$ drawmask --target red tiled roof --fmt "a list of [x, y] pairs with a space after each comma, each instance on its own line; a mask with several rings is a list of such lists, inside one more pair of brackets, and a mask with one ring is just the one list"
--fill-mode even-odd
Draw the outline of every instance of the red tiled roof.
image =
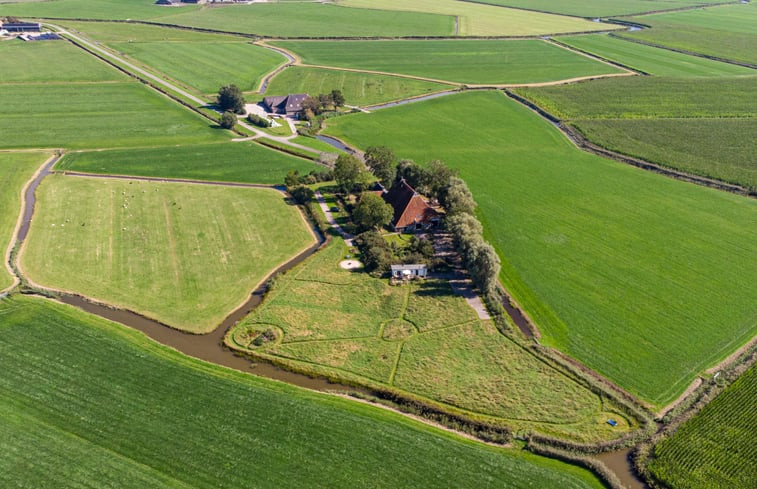
[[392, 206], [394, 210], [394, 217], [392, 222], [395, 228], [403, 228], [418, 223], [427, 223], [432, 219], [437, 216], [437, 212], [429, 206], [417, 192], [403, 179], [393, 185], [389, 191], [383, 194], [384, 200]]

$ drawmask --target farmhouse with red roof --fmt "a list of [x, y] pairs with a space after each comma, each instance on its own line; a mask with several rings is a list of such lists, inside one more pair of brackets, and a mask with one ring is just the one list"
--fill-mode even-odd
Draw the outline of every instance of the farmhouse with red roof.
[[394, 208], [394, 216], [391, 224], [396, 232], [412, 232], [426, 230], [439, 223], [440, 218], [439, 213], [435, 210], [403, 179], [401, 179], [393, 185], [389, 191], [383, 193], [382, 198]]

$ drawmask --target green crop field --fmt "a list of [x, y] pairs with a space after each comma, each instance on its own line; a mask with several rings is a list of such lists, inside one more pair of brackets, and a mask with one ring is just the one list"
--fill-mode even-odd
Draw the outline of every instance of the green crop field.
[[470, 2], [461, 2], [454, 0], [416, 0], [409, 2], [402, 0], [339, 0], [339, 4], [347, 6], [417, 12], [428, 12], [451, 16], [457, 19], [457, 35], [464, 36], [520, 36], [592, 31], [613, 29], [617, 26], [605, 24], [598, 24], [586, 20], [520, 10], [509, 9]]
[[[12, 234], [15, 228], [21, 208], [22, 203], [21, 192], [24, 186], [29, 180], [48, 155], [40, 153], [0, 153], [0, 209], [4, 209], [0, 214], [0, 254], [5, 262], [5, 254], [13, 238]], [[0, 269], [0, 291], [9, 287], [15, 282], [4, 264]]]
[[342, 91], [347, 104], [362, 106], [373, 105], [440, 91], [452, 88], [448, 85], [409, 78], [344, 71], [294, 66], [283, 71], [273, 79], [267, 89], [266, 94], [308, 93], [312, 95], [323, 93], [330, 93], [334, 88]]
[[299, 158], [271, 150], [252, 142], [172, 146], [151, 148], [140, 148], [68, 153], [57, 166], [58, 169], [90, 173], [192, 179], [215, 181], [272, 184], [282, 184], [288, 171], [297, 170], [302, 174], [325, 169], [323, 167]]
[[379, 71], [423, 77], [459, 83], [480, 84], [515, 84], [553, 81], [578, 77], [622, 72], [622, 70], [539, 40], [469, 40], [465, 41], [443, 40], [421, 41], [284, 41], [273, 43], [299, 54], [306, 64]]
[[[168, 43], [175, 42], [186, 43], [191, 42], [206, 43], [235, 41], [240, 42], [250, 42], [249, 38], [229, 35], [201, 32], [185, 29], [142, 24], [118, 22], [89, 22], [63, 21], [59, 23], [69, 30], [77, 31], [106, 44], [115, 43], [140, 42], [157, 42]], [[173, 8], [168, 10], [160, 10], [164, 12], [177, 12]]]
[[454, 436], [389, 411], [263, 379], [195, 360], [152, 342], [139, 333], [60, 304], [34, 298], [16, 296], [0, 302], [0, 366], [5, 374], [0, 379], [0, 485], [7, 487], [83, 487], [88, 486], [229, 488], [253, 485], [260, 488], [301, 487], [457, 487], [461, 488], [506, 487], [524, 489], [528, 487], [601, 488], [602, 484], [586, 470], [516, 450], [499, 449]]
[[[558, 347], [653, 404], [662, 405], [677, 397], [701, 370], [719, 361], [757, 332], [757, 250], [757, 201], [681, 182], [581, 152], [548, 122], [498, 92], [478, 92], [455, 95], [366, 114], [350, 114], [330, 122], [326, 132], [363, 148], [372, 145], [392, 146], [400, 157], [423, 162], [438, 158], [459, 169], [477, 199], [486, 234], [503, 260], [502, 281], [535, 321], [547, 344]], [[469, 124], [485, 113], [491, 124]]]
[[757, 369], [752, 367], [693, 418], [682, 425], [671, 437], [664, 440], [655, 447], [653, 459], [649, 467], [654, 476], [670, 487], [685, 489], [730, 487], [735, 488], [748, 488], [757, 486], [757, 467], [754, 462], [757, 457], [757, 446], [754, 442], [757, 431], [757, 411], [754, 404], [757, 399]]
[[599, 34], [593, 35], [562, 37], [558, 39], [564, 43], [574, 47], [653, 75], [675, 77], [731, 76], [740, 75], [757, 75], [757, 71], [746, 67], [715, 61], [700, 57], [687, 55], [628, 41], [607, 35]]
[[206, 94], [216, 93], [221, 86], [233, 83], [244, 91], [257, 90], [261, 81], [264, 76], [286, 61], [285, 57], [275, 51], [248, 43], [220, 42], [205, 43], [201, 42], [184, 43], [180, 42], [131, 42], [110, 44], [113, 48], [185, 85]]
[[631, 20], [651, 26], [653, 28], [621, 34], [622, 36], [706, 55], [757, 65], [757, 38], [755, 30], [757, 25], [757, 7], [752, 3], [685, 12], [638, 17]]
[[495, 5], [528, 9], [582, 17], [603, 17], [633, 14], [707, 4], [726, 2], [729, 0], [701, 0], [697, 1], [687, 0], [562, 0], [558, 1], [552, 0], [475, 0], [478, 2]]
[[70, 82], [125, 81], [126, 77], [103, 62], [86, 54], [66, 41], [42, 42], [25, 42], [19, 40], [0, 43], [0, 83], [47, 82], [51, 83]]
[[517, 92], [573, 124], [590, 140], [607, 148], [680, 170], [757, 189], [757, 163], [754, 158], [756, 149], [753, 136], [757, 117], [757, 100], [754, 89], [757, 76], [735, 78], [699, 78], [694, 81], [687, 79], [640, 77], [615, 80], [611, 83], [602, 80], [559, 87], [520, 88]]
[[[348, 251], [342, 240], [335, 238], [332, 245], [277, 281], [263, 305], [234, 329], [226, 343], [234, 348], [267, 358], [286, 362], [296, 369], [338, 377], [365, 384], [397, 389], [459, 409], [507, 422], [514, 427], [585, 440], [614, 438], [628, 430], [628, 421], [615, 413], [609, 404], [602, 405], [596, 395], [545, 364], [499, 333], [489, 321], [479, 321], [473, 309], [442, 280], [432, 280], [406, 287], [391, 287], [386, 281], [339, 268], [338, 264]], [[259, 333], [271, 328], [278, 333], [277, 341], [257, 348], [254, 342]], [[613, 429], [605, 423], [609, 416], [623, 421]]]
[[259, 282], [277, 266], [315, 241], [295, 207], [286, 204], [282, 194], [273, 190], [88, 178], [52, 175], [40, 184], [34, 219], [19, 261], [28, 277], [41, 285], [74, 292], [136, 311], [180, 329], [195, 332], [206, 332], [215, 328], [223, 318], [244, 301]]
[[160, 18], [160, 22], [172, 24], [273, 37], [336, 37], [355, 36], [359, 37], [384, 36], [388, 37], [405, 36], [448, 36], [454, 34], [455, 19], [450, 16], [413, 12], [403, 12], [373, 9], [360, 9], [343, 7], [330, 4], [302, 3], [266, 3], [250, 5], [236, 5], [219, 8], [209, 8]]
[[36, 17], [62, 19], [60, 18], [103, 19], [121, 20], [130, 19], [153, 19], [157, 17], [199, 9], [197, 5], [167, 8], [155, 5], [153, 0], [51, 0], [49, 1], [40, 1], [6, 2], [0, 3], [0, 16]]
[[95, 148], [171, 144], [186, 142], [198, 143], [228, 140], [231, 133], [218, 129], [211, 123], [136, 82], [111, 83], [45, 85], [43, 90], [36, 84], [11, 84], [2, 86], [4, 115], [0, 120], [0, 131], [3, 135], [0, 144], [1, 148], [34, 148], [38, 147]]

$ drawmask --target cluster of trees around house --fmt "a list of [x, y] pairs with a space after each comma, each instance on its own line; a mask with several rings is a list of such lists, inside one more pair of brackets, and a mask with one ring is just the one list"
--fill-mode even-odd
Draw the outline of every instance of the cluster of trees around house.
[[301, 175], [298, 170], [293, 170], [288, 172], [285, 178], [285, 186], [290, 194], [298, 204], [305, 204], [311, 201], [314, 197], [315, 192], [308, 186], [319, 182], [330, 181], [334, 179], [334, 172], [331, 170], [325, 170], [318, 172], [314, 170], [305, 175]]
[[399, 263], [407, 264], [411, 263], [415, 264], [420, 263], [435, 266], [433, 245], [430, 240], [415, 236], [411, 237], [407, 246], [398, 246], [394, 243], [390, 245], [379, 232], [373, 230], [362, 233], [356, 237], [355, 243], [359, 250], [365, 269], [373, 275], [380, 276], [389, 270], [391, 265]]
[[322, 94], [307, 97], [303, 102], [303, 117], [309, 121], [313, 120], [318, 116], [329, 111], [334, 111], [345, 105], [345, 98], [340, 90], [332, 90], [330, 93]]

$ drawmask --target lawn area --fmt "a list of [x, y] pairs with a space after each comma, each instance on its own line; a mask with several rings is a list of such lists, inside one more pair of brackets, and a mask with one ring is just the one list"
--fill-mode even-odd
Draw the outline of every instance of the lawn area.
[[[605, 411], [596, 395], [544, 363], [498, 332], [489, 321], [480, 321], [471, 307], [460, 296], [456, 296], [446, 281], [429, 279], [421, 283], [400, 287], [389, 286], [388, 280], [373, 278], [364, 273], [342, 270], [337, 264], [349, 253], [342, 239], [335, 238], [330, 246], [278, 280], [263, 304], [228, 335], [226, 343], [236, 349], [288, 364], [293, 368], [409, 393], [444, 405], [447, 409], [458, 410], [513, 427], [582, 440], [593, 440], [617, 437], [628, 429], [628, 420], [614, 430], [604, 423], [609, 412]], [[256, 346], [256, 338], [267, 329], [273, 332], [276, 340]], [[606, 403], [605, 410], [613, 409]]]
[[288, 171], [297, 170], [302, 174], [322, 170], [323, 167], [299, 158], [275, 151], [253, 142], [228, 143], [121, 149], [100, 151], [68, 153], [57, 165], [56, 169], [91, 173], [193, 179], [215, 181], [272, 184], [282, 184]]
[[757, 75], [757, 71], [746, 67], [715, 61], [700, 57], [687, 55], [628, 41], [623, 39], [603, 34], [592, 35], [560, 37], [559, 41], [574, 47], [653, 75], [675, 77], [685, 77]]
[[128, 42], [110, 44], [113, 48], [185, 85], [205, 94], [217, 93], [220, 87], [232, 83], [244, 91], [252, 91], [257, 90], [261, 81], [264, 76], [286, 61], [284, 56], [272, 50], [244, 42]]
[[[701, 370], [714, 364], [751, 338], [757, 330], [757, 249], [757, 201], [677, 181], [582, 152], [549, 123], [498, 92], [469, 92], [366, 114], [349, 114], [329, 123], [327, 132], [363, 148], [372, 145], [389, 145], [400, 158], [412, 158], [420, 162], [441, 159], [461, 173], [477, 200], [487, 239], [494, 245], [503, 261], [501, 277], [505, 285], [540, 327], [544, 342], [566, 352], [654, 405], [663, 405], [677, 397]], [[484, 112], [493, 124], [468, 124]]]
[[623, 33], [622, 36], [684, 50], [757, 65], [757, 5], [750, 3], [683, 12], [638, 17], [630, 19], [651, 26], [651, 29]]
[[174, 15], [178, 12], [186, 12], [196, 10], [200, 7], [195, 5], [168, 8], [155, 5], [153, 0], [52, 0], [50, 1], [38, 1], [4, 2], [0, 4], [0, 16], [13, 16], [30, 18], [81, 19], [121, 20], [130, 19], [152, 19], [170, 14]]
[[276, 267], [315, 241], [296, 208], [285, 203], [282, 194], [274, 190], [74, 177], [57, 174], [46, 178], [38, 189], [37, 209], [20, 261], [25, 274], [33, 281], [48, 287], [71, 291], [147, 315], [179, 329], [194, 332], [207, 332], [218, 326], [224, 317], [243, 302], [259, 282]]
[[346, 103], [350, 105], [364, 106], [373, 105], [440, 91], [451, 88], [449, 85], [401, 77], [296, 66], [292, 66], [283, 71], [273, 79], [268, 87], [266, 94], [308, 93], [312, 95], [323, 93], [329, 93], [335, 89], [341, 90], [346, 99]]
[[111, 83], [46, 85], [42, 91], [37, 84], [11, 84], [2, 86], [4, 115], [0, 120], [0, 132], [4, 135], [0, 141], [0, 148], [36, 148], [63, 147], [73, 149], [177, 144], [185, 142], [199, 143], [228, 140], [232, 133], [217, 128], [209, 122], [136, 82]]
[[698, 415], [685, 423], [671, 436], [658, 444], [654, 450], [654, 458], [649, 466], [651, 472], [668, 486], [683, 489], [693, 489], [707, 487], [720, 487], [747, 488], [757, 486], [757, 466], [753, 463], [757, 456], [757, 447], [754, 443], [757, 429], [757, 412], [754, 408], [757, 397], [757, 369], [753, 366], [714, 400], [709, 403]]
[[509, 84], [545, 82], [599, 74], [618, 73], [622, 70], [539, 40], [430, 40], [426, 41], [283, 41], [272, 43], [297, 53], [305, 64], [369, 70], [417, 76], [458, 83], [479, 84]]
[[616, 28], [616, 26], [594, 23], [586, 20], [498, 7], [469, 2], [461, 2], [454, 0], [416, 0], [409, 2], [402, 0], [339, 0], [341, 5], [366, 8], [373, 8], [414, 12], [428, 12], [456, 17], [458, 21], [456, 34], [462, 36], [521, 36], [604, 30]]
[[0, 42], [0, 83], [47, 82], [85, 82], [108, 81], [127, 81], [126, 77], [121, 73], [100, 60], [86, 54], [80, 49], [65, 41], [35, 42], [25, 42], [18, 40]]
[[381, 10], [375, 8], [361, 9], [350, 8], [329, 4], [292, 2], [290, 3], [263, 3], [251, 5], [236, 5], [219, 8], [210, 8], [162, 17], [159, 22], [165, 23], [274, 37], [355, 37], [438, 36], [449, 36], [454, 34], [455, 19], [449, 16], [415, 12], [404, 12]]
[[[5, 262], [5, 254], [13, 238], [13, 234], [21, 208], [22, 203], [21, 192], [24, 186], [28, 182], [44, 160], [50, 156], [49, 154], [37, 153], [0, 153], [0, 208], [4, 211], [0, 213], [0, 254]], [[0, 269], [0, 291], [12, 286], [14, 281], [7, 268], [4, 264]]]
[[35, 298], [17, 296], [0, 302], [0, 367], [5, 372], [0, 381], [0, 484], [6, 487], [83, 487], [87, 486], [228, 488], [249, 486], [252, 480], [258, 488], [304, 487], [353, 487], [358, 488], [435, 487], [480, 488], [484, 487], [598, 489], [604, 486], [587, 470], [516, 450], [504, 450], [466, 440], [381, 409], [271, 381], [197, 361], [155, 343], [136, 332], [69, 307]]
[[565, 119], [580, 130], [589, 140], [606, 148], [680, 170], [745, 186], [753, 189], [757, 189], [757, 162], [754, 158], [756, 148], [753, 136], [757, 122], [757, 97], [754, 89], [757, 76], [733, 78], [663, 78], [643, 77], [615, 80], [611, 83], [601, 80], [564, 86], [557, 89], [550, 87], [519, 89], [518, 93]]
[[568, 15], [593, 18], [640, 13], [722, 2], [726, 2], [729, 0], [702, 0], [698, 1], [686, 0], [562, 0], [558, 1], [552, 0], [476, 0], [477, 2], [508, 7], [516, 7]]

